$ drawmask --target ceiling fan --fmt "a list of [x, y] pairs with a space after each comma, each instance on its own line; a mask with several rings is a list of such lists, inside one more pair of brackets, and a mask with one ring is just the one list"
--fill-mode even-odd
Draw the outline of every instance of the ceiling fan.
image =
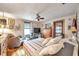
[[37, 12], [36, 17], [37, 21], [43, 20], [44, 18], [45, 17], [41, 17]]

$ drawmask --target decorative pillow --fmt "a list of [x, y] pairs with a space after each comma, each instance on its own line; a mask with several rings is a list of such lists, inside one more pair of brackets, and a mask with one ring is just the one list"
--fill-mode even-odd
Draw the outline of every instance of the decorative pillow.
[[60, 35], [59, 37], [57, 37], [53, 39], [52, 39], [44, 46], [47, 46], [58, 43], [58, 42], [62, 39]]
[[48, 41], [52, 39], [51, 36], [50, 38], [46, 38], [42, 43], [42, 45], [44, 45], [48, 43]]
[[51, 45], [44, 48], [40, 51], [39, 55], [53, 55], [60, 51], [64, 46], [63, 44], [53, 44], [55, 45]]

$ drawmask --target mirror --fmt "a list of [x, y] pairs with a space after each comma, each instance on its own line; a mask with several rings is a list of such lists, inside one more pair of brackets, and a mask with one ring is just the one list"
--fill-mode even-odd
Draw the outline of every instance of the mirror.
[[64, 29], [63, 25], [64, 27], [63, 20], [59, 20], [61, 21], [55, 21], [54, 24], [54, 37], [61, 36], [63, 32], [63, 27]]

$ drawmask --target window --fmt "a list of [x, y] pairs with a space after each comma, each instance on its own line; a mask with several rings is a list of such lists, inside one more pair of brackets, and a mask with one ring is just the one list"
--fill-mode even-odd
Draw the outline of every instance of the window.
[[25, 22], [24, 25], [24, 35], [28, 35], [29, 33], [29, 36], [32, 32], [31, 23], [29, 22]]

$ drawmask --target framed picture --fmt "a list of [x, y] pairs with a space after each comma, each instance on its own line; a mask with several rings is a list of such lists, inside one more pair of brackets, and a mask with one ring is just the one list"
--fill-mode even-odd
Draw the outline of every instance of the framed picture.
[[71, 30], [72, 24], [72, 18], [69, 18], [68, 21], [68, 30]]
[[51, 23], [47, 23], [46, 25], [45, 23], [45, 28], [50, 28], [51, 27]]
[[15, 24], [15, 19], [9, 18], [8, 20], [8, 24], [10, 29], [13, 29]]

